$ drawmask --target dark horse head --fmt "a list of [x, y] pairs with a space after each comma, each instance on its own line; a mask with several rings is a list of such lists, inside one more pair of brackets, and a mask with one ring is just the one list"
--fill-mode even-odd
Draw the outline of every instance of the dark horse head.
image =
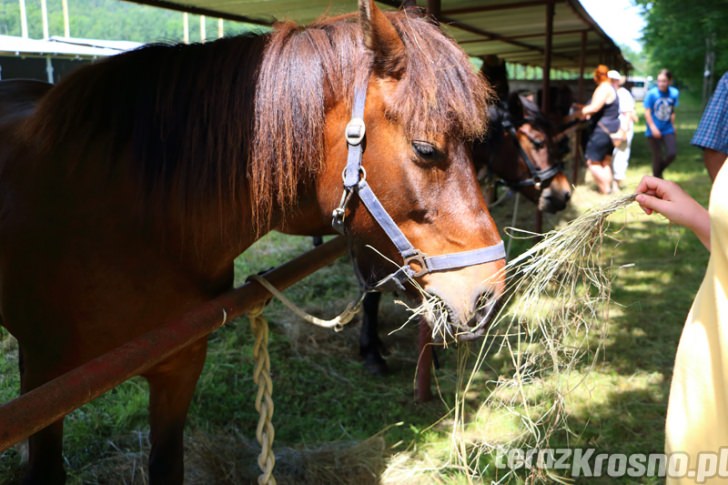
[[[406, 13], [381, 13], [370, 0], [360, 1], [360, 15], [325, 19], [305, 28], [288, 23], [277, 25], [270, 34], [244, 36], [195, 45], [152, 45], [78, 69], [43, 95], [36, 107], [0, 127], [0, 320], [19, 341], [23, 359], [21, 389], [24, 393], [168, 321], [177, 319], [232, 286], [234, 258], [273, 228], [305, 235], [329, 231], [332, 221], [349, 236], [363, 279], [376, 282], [392, 274], [413, 294], [415, 284], [436, 297], [448, 334], [469, 335], [481, 330], [504, 285], [502, 242], [480, 192], [469, 152], [470, 142], [484, 131], [489, 90], [462, 50], [431, 22]], [[182, 431], [194, 388], [204, 362], [207, 340], [203, 337], [144, 371], [150, 388], [151, 483], [182, 483]], [[62, 418], [31, 437], [28, 483], [63, 482]]]
[[534, 102], [518, 93], [512, 93], [509, 97], [507, 103], [500, 102], [489, 106], [489, 119], [491, 124], [486, 138], [474, 142], [473, 155], [477, 167], [485, 166], [492, 172], [503, 179], [508, 186], [521, 193], [537, 205], [540, 210], [553, 213], [563, 210], [571, 197], [571, 186], [564, 173], [559, 151], [553, 142], [555, 138], [552, 126], [542, 114]]

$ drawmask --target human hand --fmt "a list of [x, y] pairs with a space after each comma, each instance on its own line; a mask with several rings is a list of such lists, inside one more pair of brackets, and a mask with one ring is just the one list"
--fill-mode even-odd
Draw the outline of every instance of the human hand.
[[661, 139], [662, 137], [660, 130], [655, 127], [650, 127], [650, 131], [651, 135], [654, 139]]
[[636, 190], [636, 200], [644, 211], [649, 215], [656, 212], [664, 216], [673, 223], [683, 226], [692, 230], [706, 247], [710, 248], [710, 226], [708, 212], [676, 183], [650, 176], [645, 176], [640, 182]]

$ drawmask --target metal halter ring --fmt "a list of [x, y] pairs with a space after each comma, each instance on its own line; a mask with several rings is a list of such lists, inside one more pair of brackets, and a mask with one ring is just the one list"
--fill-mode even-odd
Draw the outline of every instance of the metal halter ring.
[[[366, 170], [363, 166], [359, 166], [359, 172], [360, 176], [359, 181], [366, 180], [367, 176], [367, 174]], [[346, 174], [347, 168], [346, 166], [342, 172], [342, 179], [345, 183], [346, 181]]]
[[[404, 267], [409, 267], [413, 272], [411, 277], [419, 277], [424, 275], [430, 272], [430, 268], [429, 268], [424, 254], [417, 250], [411, 255], [404, 257]], [[411, 267], [412, 262], [419, 267], [419, 270], [415, 270], [415, 269]]]

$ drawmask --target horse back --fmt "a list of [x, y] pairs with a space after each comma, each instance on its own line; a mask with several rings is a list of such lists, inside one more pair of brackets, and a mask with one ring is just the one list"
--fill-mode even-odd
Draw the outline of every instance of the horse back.
[[34, 80], [22, 79], [0, 80], [0, 125], [19, 121], [30, 115], [35, 109], [38, 103], [41, 99], [52, 87], [52, 85], [44, 82]]

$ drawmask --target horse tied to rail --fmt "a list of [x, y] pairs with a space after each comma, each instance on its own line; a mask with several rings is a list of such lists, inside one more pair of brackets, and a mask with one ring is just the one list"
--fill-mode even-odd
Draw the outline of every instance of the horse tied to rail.
[[[480, 75], [474, 73], [464, 52], [431, 21], [412, 12], [381, 13], [371, 0], [360, 0], [359, 14], [323, 19], [307, 27], [281, 22], [269, 34], [240, 36], [197, 45], [152, 45], [81, 68], [44, 94], [35, 109], [0, 126], [0, 321], [20, 343], [21, 392], [26, 392], [198, 306], [233, 286], [233, 259], [269, 230], [311, 235], [338, 230], [347, 235], [358, 273], [366, 284], [393, 280], [415, 298], [423, 297], [413, 283], [441, 300], [447, 334], [466, 339], [483, 331], [505, 284], [503, 244], [478, 187], [468, 145], [484, 131], [489, 88]], [[142, 373], [149, 383], [150, 442], [149, 476], [152, 483], [180, 483], [183, 479], [183, 429], [190, 401], [205, 358], [207, 341], [203, 338]], [[27, 483], [63, 483], [62, 419], [30, 437]]]

